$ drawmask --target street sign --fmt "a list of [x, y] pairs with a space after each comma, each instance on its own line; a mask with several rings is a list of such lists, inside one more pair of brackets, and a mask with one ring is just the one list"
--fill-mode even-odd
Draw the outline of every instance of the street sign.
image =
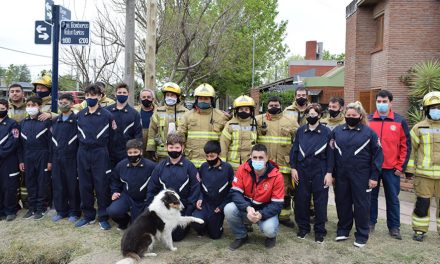
[[71, 20], [71, 11], [68, 9], [62, 6], [60, 6], [60, 21], [67, 20]]
[[49, 23], [52, 23], [52, 6], [54, 5], [54, 1], [52, 0], [45, 0], [45, 21]]
[[51, 44], [52, 34], [52, 26], [44, 21], [35, 21], [35, 32], [34, 43], [37, 44]]
[[61, 44], [76, 45], [90, 45], [90, 22], [86, 21], [61, 21]]

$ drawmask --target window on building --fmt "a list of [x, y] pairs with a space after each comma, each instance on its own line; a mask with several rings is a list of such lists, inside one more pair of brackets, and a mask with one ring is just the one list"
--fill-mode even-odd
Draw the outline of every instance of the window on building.
[[376, 26], [376, 38], [375, 47], [375, 51], [381, 50], [383, 49], [383, 45], [384, 27], [384, 16], [383, 14], [375, 18]]

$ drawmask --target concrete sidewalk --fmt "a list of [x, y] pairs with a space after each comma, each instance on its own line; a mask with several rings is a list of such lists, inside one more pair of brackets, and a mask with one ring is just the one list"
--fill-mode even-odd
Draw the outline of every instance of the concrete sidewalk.
[[[399, 196], [400, 202], [400, 212], [401, 212], [400, 216], [401, 224], [411, 225], [411, 218], [414, 207], [414, 205], [416, 198], [415, 194], [410, 192], [401, 191]], [[379, 194], [379, 199], [378, 204], [379, 210], [378, 214], [380, 219], [386, 219], [386, 205], [383, 188], [381, 187]], [[431, 200], [430, 215], [430, 222], [429, 231], [437, 231], [436, 220], [436, 208], [437, 204], [434, 198]], [[334, 194], [333, 188], [330, 188], [329, 193], [329, 200], [328, 204], [335, 205]]]

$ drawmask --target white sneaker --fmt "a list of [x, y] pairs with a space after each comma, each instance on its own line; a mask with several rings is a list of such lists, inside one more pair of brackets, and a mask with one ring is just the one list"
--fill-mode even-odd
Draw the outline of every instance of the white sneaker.
[[367, 244], [358, 242], [355, 241], [353, 245], [356, 247], [361, 248], [365, 246]]
[[336, 242], [344, 241], [348, 239], [348, 236], [337, 236], [335, 239]]

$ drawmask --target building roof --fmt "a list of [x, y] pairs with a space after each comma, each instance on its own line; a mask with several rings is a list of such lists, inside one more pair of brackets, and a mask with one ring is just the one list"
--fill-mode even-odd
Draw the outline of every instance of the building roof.
[[303, 79], [303, 80], [305, 87], [344, 87], [345, 68], [346, 67], [342, 66], [341, 67], [337, 67], [324, 74], [323, 76], [315, 77], [308, 77]]
[[297, 60], [295, 61], [289, 61], [289, 66], [329, 66], [337, 66], [338, 61], [336, 60]]

